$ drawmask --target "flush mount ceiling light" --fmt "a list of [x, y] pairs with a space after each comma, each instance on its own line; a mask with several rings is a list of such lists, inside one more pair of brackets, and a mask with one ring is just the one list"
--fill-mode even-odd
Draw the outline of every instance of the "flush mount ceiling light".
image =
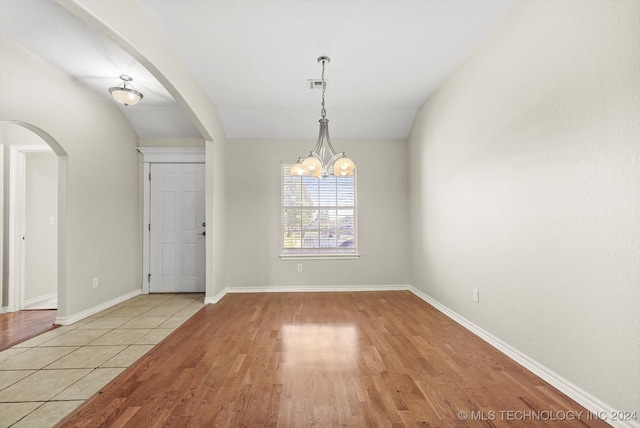
[[143, 94], [140, 92], [127, 86], [133, 79], [129, 76], [125, 74], [121, 74], [119, 77], [122, 81], [121, 86], [112, 87], [108, 89], [113, 97], [117, 102], [126, 106], [131, 106], [135, 105], [143, 98]]
[[316, 145], [306, 158], [300, 157], [290, 171], [291, 175], [300, 176], [326, 177], [330, 175], [341, 176], [352, 176], [355, 168], [354, 162], [347, 157], [345, 152], [337, 153], [333, 147], [329, 135], [328, 124], [329, 120], [326, 117], [325, 100], [326, 82], [324, 77], [325, 73], [325, 64], [329, 62], [330, 58], [326, 56], [320, 56], [317, 61], [322, 65], [322, 78], [321, 83], [322, 91], [321, 114], [319, 136]]

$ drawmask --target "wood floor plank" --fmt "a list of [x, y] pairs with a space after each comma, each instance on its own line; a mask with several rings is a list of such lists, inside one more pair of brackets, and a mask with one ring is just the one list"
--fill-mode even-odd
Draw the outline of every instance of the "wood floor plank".
[[54, 324], [57, 312], [56, 310], [25, 310], [23, 311], [12, 312], [0, 315], [0, 351], [25, 341], [59, 326]]
[[[409, 292], [362, 292], [357, 293], [275, 293], [226, 295], [217, 305], [208, 305], [60, 423], [61, 427], [215, 426], [220, 427], [253, 426], [294, 427], [328, 426], [515, 427], [549, 426], [546, 421], [501, 419], [501, 411], [585, 412], [582, 419], [561, 421], [560, 427], [607, 427], [602, 421], [588, 420], [586, 410], [504, 355]], [[459, 417], [461, 411], [489, 416], [492, 411], [496, 418], [478, 421]]]

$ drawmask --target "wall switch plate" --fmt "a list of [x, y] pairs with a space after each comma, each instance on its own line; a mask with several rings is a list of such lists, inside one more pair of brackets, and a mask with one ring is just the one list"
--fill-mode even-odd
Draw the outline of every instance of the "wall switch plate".
[[56, 222], [55, 221], [54, 216], [50, 216], [49, 219], [49, 224], [52, 225]]
[[297, 272], [301, 272], [303, 271], [302, 264], [297, 264]]
[[99, 284], [98, 283], [98, 279], [99, 278], [95, 277], [93, 279], [93, 288], [97, 288]]
[[473, 301], [477, 303], [479, 303], [479, 290], [477, 289], [473, 289]]

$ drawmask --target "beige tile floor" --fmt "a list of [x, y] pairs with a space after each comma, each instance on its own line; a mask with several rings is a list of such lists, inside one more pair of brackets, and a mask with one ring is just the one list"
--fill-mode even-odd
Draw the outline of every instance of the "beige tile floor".
[[163, 294], [141, 295], [71, 325], [57, 328], [0, 352], [0, 428], [9, 427], [50, 428], [146, 353], [204, 306], [203, 294]]

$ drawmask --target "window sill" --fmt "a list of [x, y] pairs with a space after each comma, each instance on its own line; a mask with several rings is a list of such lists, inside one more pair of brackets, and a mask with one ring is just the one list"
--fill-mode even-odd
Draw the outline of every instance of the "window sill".
[[280, 255], [280, 260], [356, 260], [360, 258], [360, 254], [329, 254], [325, 255], [311, 254], [284, 254]]

